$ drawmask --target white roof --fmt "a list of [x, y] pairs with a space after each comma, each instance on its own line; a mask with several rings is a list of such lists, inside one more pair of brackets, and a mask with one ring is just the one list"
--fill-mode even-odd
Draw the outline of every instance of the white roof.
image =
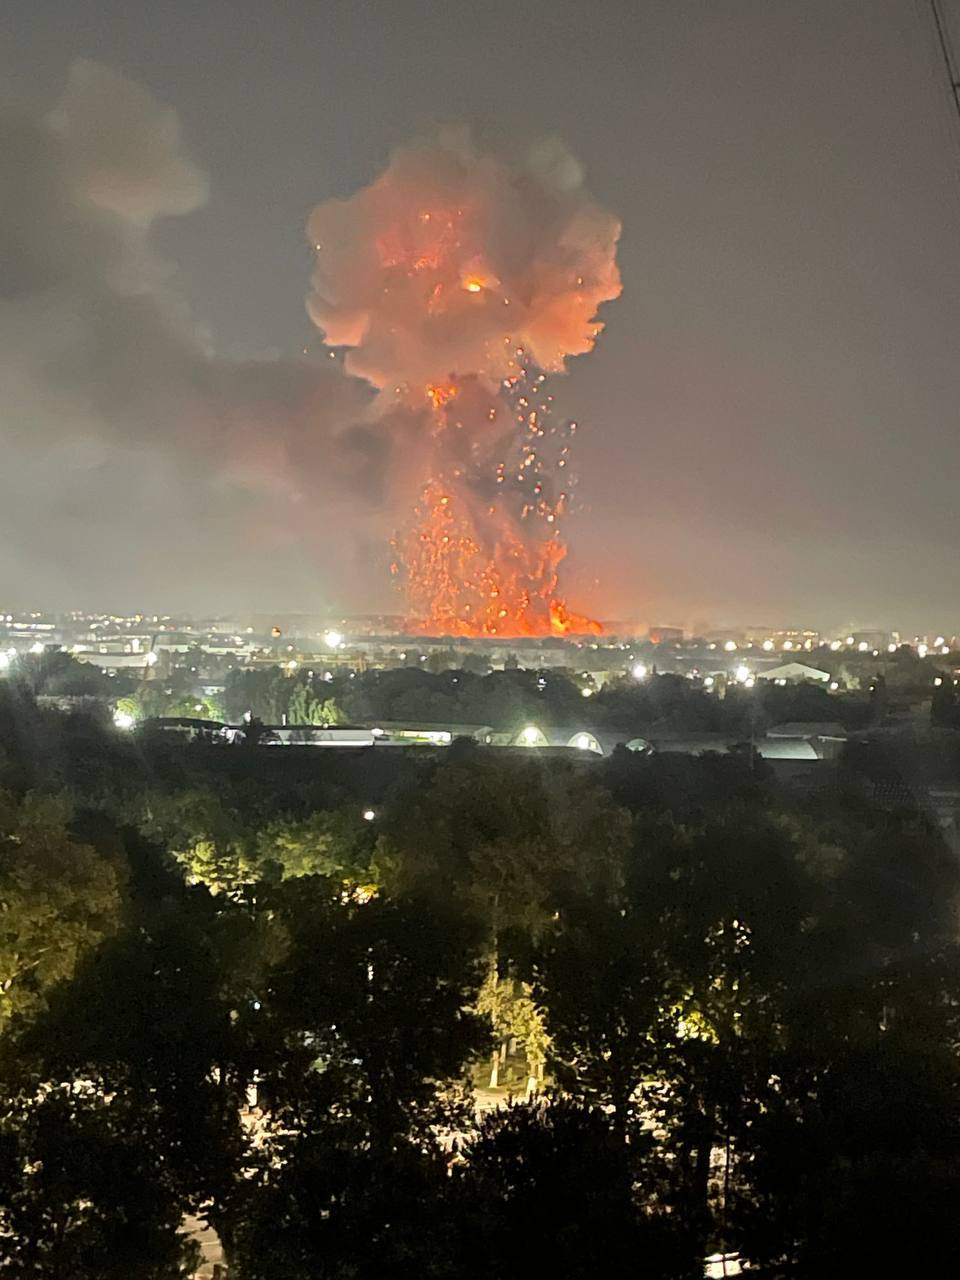
[[828, 682], [831, 678], [830, 673], [820, 670], [799, 662], [792, 662], [756, 673], [756, 679], [773, 680], [781, 679], [789, 681], [806, 680]]

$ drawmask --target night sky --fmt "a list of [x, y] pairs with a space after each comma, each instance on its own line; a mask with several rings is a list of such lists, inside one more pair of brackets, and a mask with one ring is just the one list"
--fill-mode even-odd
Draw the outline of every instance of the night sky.
[[[607, 328], [593, 354], [574, 361], [555, 393], [565, 412], [577, 416], [581, 511], [569, 526], [568, 595], [598, 616], [664, 622], [960, 629], [960, 431], [960, 139], [927, 0], [538, 0], [329, 2], [313, 0], [116, 0], [6, 0], [0, 54], [0, 96], [39, 119], [59, 101], [75, 58], [92, 59], [140, 83], [179, 114], [182, 151], [209, 176], [209, 200], [179, 173], [185, 213], [153, 222], [149, 272], [157, 271], [213, 361], [322, 358], [321, 342], [303, 310], [311, 263], [302, 228], [312, 206], [370, 183], [398, 144], [447, 121], [468, 123], [483, 146], [512, 157], [546, 135], [559, 135], [584, 164], [591, 195], [622, 219], [623, 296], [603, 310]], [[378, 539], [359, 535], [321, 490], [286, 526], [286, 494], [251, 502], [209, 477], [225, 465], [214, 441], [186, 444], [144, 412], [130, 425], [83, 380], [84, 410], [71, 409], [73, 386], [34, 412], [17, 363], [33, 357], [18, 299], [24, 228], [8, 233], [0, 216], [0, 384], [18, 388], [0, 409], [0, 602], [23, 607], [395, 608]], [[0, 196], [8, 203], [34, 170], [27, 144], [0, 149]], [[44, 267], [30, 275], [28, 324], [49, 325]], [[139, 377], [146, 338], [130, 344], [134, 373], [110, 367], [110, 379]], [[57, 267], [63, 297], [81, 290], [74, 261]], [[170, 364], [150, 366], [150, 383], [165, 393]], [[960, 3], [944, 3], [960, 46]], [[191, 355], [171, 361], [198, 379]], [[320, 462], [303, 441], [304, 468]]]

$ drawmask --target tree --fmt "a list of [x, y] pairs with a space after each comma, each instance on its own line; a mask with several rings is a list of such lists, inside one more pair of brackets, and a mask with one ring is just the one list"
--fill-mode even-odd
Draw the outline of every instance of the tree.
[[490, 966], [477, 1003], [477, 1011], [489, 1018], [498, 1043], [491, 1069], [490, 1088], [498, 1087], [501, 1083], [500, 1073], [507, 1057], [507, 1046], [512, 1040], [521, 1045], [526, 1059], [527, 1075], [526, 1093], [528, 1097], [542, 1088], [550, 1042], [542, 1010], [536, 1001], [531, 986], [513, 975], [501, 976], [499, 964]]
[[106, 1280], [124, 1280], [133, 1275], [149, 1280], [185, 1280], [197, 1272], [197, 1248], [180, 1233], [182, 1214], [178, 1195], [155, 1162], [155, 1151], [136, 1114], [123, 1095], [106, 1100], [78, 1081], [51, 1087], [40, 1094], [0, 1091], [0, 1235], [4, 1239], [0, 1275], [56, 1280], [62, 1277], [97, 1277]]
[[64, 650], [49, 648], [38, 654], [28, 653], [20, 654], [11, 665], [6, 678], [34, 697], [83, 697], [106, 698], [122, 693], [129, 687], [129, 679], [125, 677], [111, 677], [92, 664], [83, 662]]
[[331, 811], [316, 811], [305, 819], [279, 818], [264, 826], [258, 834], [256, 846], [261, 877], [270, 865], [278, 866], [282, 877], [317, 876], [340, 882], [348, 889], [360, 888], [372, 891], [375, 886], [375, 874], [373, 870], [375, 831], [354, 804]]
[[606, 874], [610, 851], [624, 832], [624, 816], [610, 802], [609, 796], [575, 774], [558, 770], [548, 785], [534, 760], [523, 765], [490, 756], [468, 741], [450, 748], [427, 777], [419, 777], [398, 793], [382, 821], [383, 833], [377, 849], [376, 869], [386, 890], [457, 902], [482, 930], [487, 971], [482, 1008], [499, 1028], [502, 1040], [491, 1064], [491, 1088], [498, 1085], [503, 1041], [513, 1034], [512, 1020], [524, 1016], [531, 1077], [540, 1080], [546, 1032], [538, 1024], [536, 1005], [515, 1006], [519, 992], [510, 963], [510, 949], [523, 938], [535, 939], [552, 917], [561, 885], [578, 878]]
[[[671, 1037], [670, 1017], [684, 990], [684, 978], [669, 972], [655, 925], [656, 917], [635, 880], [620, 886], [590, 885], [577, 888], [563, 899], [556, 924], [545, 932], [534, 954], [534, 992], [544, 1007], [562, 1085], [588, 1102], [611, 1107], [615, 1131], [624, 1139], [636, 1119], [641, 1086], [661, 1065], [663, 1043]], [[679, 836], [668, 826], [648, 837], [662, 839], [672, 850]]]
[[25, 1016], [41, 1009], [51, 989], [72, 976], [84, 955], [118, 927], [123, 897], [123, 868], [90, 846], [72, 839], [66, 827], [72, 810], [66, 797], [29, 794], [21, 801], [9, 793], [0, 793], [0, 1029], [13, 1015]]
[[286, 673], [278, 666], [253, 670], [236, 668], [227, 674], [223, 698], [223, 708], [230, 723], [238, 723], [248, 714], [268, 724], [279, 724], [288, 707], [290, 697], [295, 686]]
[[302, 878], [274, 888], [264, 902], [289, 933], [290, 949], [269, 976], [258, 1014], [262, 1069], [260, 1090], [267, 1113], [260, 1165], [245, 1185], [231, 1266], [241, 1280], [284, 1278], [450, 1275], [447, 1256], [438, 1246], [435, 1200], [447, 1180], [437, 1132], [466, 1122], [465, 1100], [453, 1086], [485, 1041], [481, 1022], [466, 1009], [475, 998], [480, 972], [463, 940], [470, 927], [448, 911], [425, 912], [410, 904], [344, 899], [329, 882]]
[[448, 647], [444, 649], [435, 649], [427, 656], [426, 669], [432, 673], [439, 674], [451, 669], [457, 669], [460, 665], [459, 656], [454, 648]]
[[231, 1280], [382, 1280], [443, 1280], [463, 1273], [458, 1267], [456, 1223], [449, 1212], [448, 1164], [437, 1142], [415, 1143], [399, 1138], [385, 1148], [371, 1149], [364, 1126], [317, 1111], [310, 1131], [267, 1148], [265, 1166], [248, 1188], [230, 1261]]
[[454, 1079], [485, 1040], [482, 1024], [467, 1008], [479, 986], [480, 968], [470, 949], [471, 927], [455, 910], [438, 905], [427, 915], [415, 904], [376, 898], [366, 901], [342, 893], [338, 884], [303, 876], [262, 893], [263, 905], [289, 934], [289, 951], [269, 976], [258, 1017], [274, 1059], [265, 1073], [265, 1091], [274, 1095], [281, 1112], [289, 1105], [283, 1124], [303, 1128], [303, 1097], [325, 1095], [333, 1088], [337, 1107], [363, 1120], [373, 1140], [386, 1142], [438, 1119], [438, 1083]]
[[931, 700], [931, 723], [934, 727], [947, 728], [957, 728], [957, 689], [956, 684], [950, 673], [941, 671], [935, 676]]
[[650, 1137], [634, 1131], [630, 1145], [619, 1140], [602, 1110], [555, 1096], [547, 1102], [505, 1106], [481, 1118], [478, 1135], [464, 1144], [455, 1174], [455, 1193], [465, 1250], [454, 1275], [501, 1280], [516, 1276], [518, 1261], [536, 1250], [536, 1274], [575, 1280], [590, 1280], [598, 1274], [598, 1257], [602, 1256], [602, 1274], [612, 1277], [652, 1276], [662, 1280], [703, 1275], [702, 1259], [670, 1215], [651, 1154]]
[[314, 725], [337, 724], [342, 721], [342, 716], [334, 700], [328, 697], [318, 697], [310, 686], [304, 683], [299, 683], [290, 697], [287, 712], [288, 722], [293, 725]]
[[[276, 930], [261, 928], [239, 907], [215, 901], [204, 888], [188, 889], [152, 851], [132, 841], [132, 889], [126, 925], [83, 962], [71, 982], [56, 989], [43, 1016], [6, 1034], [0, 1059], [0, 1096], [9, 1102], [9, 1126], [26, 1161], [34, 1147], [33, 1124], [63, 1125], [65, 1143], [86, 1141], [94, 1154], [103, 1145], [130, 1143], [131, 1197], [158, 1197], [158, 1233], [190, 1212], [214, 1223], [223, 1240], [230, 1241], [232, 1204], [248, 1146], [239, 1117], [255, 1067], [255, 993], [267, 968], [283, 950]], [[130, 1207], [119, 1192], [109, 1199], [110, 1178], [105, 1171], [89, 1218], [76, 1213], [77, 1249], [99, 1247], [98, 1239], [122, 1235]], [[55, 1191], [67, 1215], [71, 1204], [81, 1209], [92, 1196], [82, 1149]], [[35, 1105], [57, 1097], [80, 1100], [81, 1112], [35, 1110]], [[179, 1256], [163, 1249], [157, 1257]]]
[[775, 1268], [777, 1274], [841, 1279], [854, 1274], [897, 1276], [913, 1257], [921, 1256], [930, 1275], [951, 1270], [960, 1242], [960, 1229], [953, 1209], [960, 1186], [956, 1155], [960, 1132], [960, 1109], [957, 1102], [960, 1079], [954, 1051], [893, 1032], [877, 1032], [873, 1044], [850, 1048], [836, 1047], [828, 1061], [785, 1055], [779, 1077], [752, 1126], [740, 1135], [741, 1186], [732, 1212], [742, 1254], [759, 1266]]

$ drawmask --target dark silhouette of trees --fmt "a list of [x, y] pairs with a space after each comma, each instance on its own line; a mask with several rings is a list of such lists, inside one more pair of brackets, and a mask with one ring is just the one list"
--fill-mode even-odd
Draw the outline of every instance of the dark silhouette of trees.
[[647, 1276], [673, 1280], [703, 1275], [702, 1255], [671, 1209], [669, 1189], [656, 1159], [651, 1137], [634, 1127], [628, 1144], [603, 1110], [568, 1098], [554, 1097], [546, 1101], [509, 1105], [482, 1118], [476, 1136], [466, 1144], [454, 1176], [455, 1205], [466, 1248], [454, 1275], [502, 1280], [515, 1275], [518, 1259], [535, 1255], [537, 1273], [586, 1280], [596, 1276], [600, 1257], [604, 1274], [613, 1277]]
[[[594, 767], [458, 742], [442, 753], [233, 750], [112, 733], [92, 720], [39, 711], [27, 689], [5, 684], [0, 700], [0, 1276], [178, 1278], [193, 1265], [180, 1226], [185, 1213], [214, 1224], [238, 1280], [429, 1276], [512, 1277], [533, 1243], [538, 1273], [575, 1278], [605, 1272], [693, 1280], [710, 1251], [736, 1251], [763, 1275], [790, 1277], [902, 1273], [923, 1247], [935, 1272], [953, 1264], [960, 1161], [958, 867], [917, 804], [876, 805], [872, 791], [903, 775], [904, 760], [880, 743], [852, 747], [821, 792], [793, 792], [747, 757], [641, 757], [625, 751]], [[384, 707], [422, 689], [479, 713], [495, 692], [504, 717], [540, 704], [539, 676], [514, 670], [495, 680], [418, 672], [385, 682]], [[541, 1098], [475, 1117], [470, 1080], [491, 1100], [543, 1087]], [[636, 695], [669, 717], [686, 696], [669, 685]], [[378, 681], [356, 679], [358, 699], [381, 697]], [[949, 776], [959, 760], [941, 749], [938, 766]], [[564, 715], [568, 694], [561, 681], [552, 714]]]

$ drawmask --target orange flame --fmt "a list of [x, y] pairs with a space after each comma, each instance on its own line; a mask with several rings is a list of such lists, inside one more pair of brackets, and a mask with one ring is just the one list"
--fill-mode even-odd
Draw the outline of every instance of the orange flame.
[[562, 508], [563, 496], [555, 509], [544, 507], [545, 531], [538, 537], [539, 527], [525, 522], [522, 530], [507, 506], [494, 499], [490, 505], [458, 484], [457, 474], [434, 477], [425, 485], [410, 528], [400, 540], [398, 551], [405, 573], [406, 594], [414, 616], [410, 627], [424, 634], [503, 637], [601, 633], [600, 623], [570, 611], [556, 593], [559, 568], [567, 549], [555, 526], [553, 512]]
[[455, 384], [445, 385], [429, 384], [426, 389], [427, 396], [435, 410], [442, 409], [453, 399], [458, 395], [458, 388]]

